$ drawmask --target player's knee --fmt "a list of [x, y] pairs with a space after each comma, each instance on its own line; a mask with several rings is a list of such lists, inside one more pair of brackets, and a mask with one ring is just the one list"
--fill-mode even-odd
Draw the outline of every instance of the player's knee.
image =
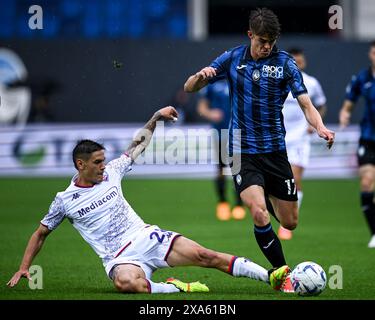
[[249, 197], [242, 192], [241, 191], [240, 196], [241, 200], [245, 206], [246, 206], [250, 209], [253, 204], [253, 202], [250, 198], [249, 200]]
[[267, 210], [265, 206], [253, 205], [250, 209], [255, 224], [259, 226], [262, 226], [268, 224], [270, 220], [268, 215]]
[[286, 222], [288, 223], [284, 223], [283, 226], [284, 228], [289, 230], [291, 231], [295, 229], [296, 229], [297, 225], [297, 223]]
[[298, 217], [290, 217], [287, 221], [283, 221], [282, 226], [287, 229], [289, 230], [293, 230], [296, 229], [296, 228], [298, 224]]
[[124, 293], [134, 293], [139, 292], [138, 286], [137, 282], [135, 278], [126, 274], [119, 274], [114, 281], [114, 284], [117, 290]]

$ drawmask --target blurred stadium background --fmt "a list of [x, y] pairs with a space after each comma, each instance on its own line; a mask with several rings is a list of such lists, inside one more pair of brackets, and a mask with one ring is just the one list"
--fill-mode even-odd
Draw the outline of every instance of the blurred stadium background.
[[[285, 249], [293, 264], [310, 259], [322, 263], [326, 268], [336, 264], [343, 265], [349, 284], [357, 286], [354, 269], [361, 267], [364, 292], [332, 290], [326, 297], [334, 299], [374, 298], [375, 292], [366, 285], [365, 270], [370, 270], [367, 245], [368, 233], [359, 208], [356, 152], [363, 101], [356, 106], [350, 128], [343, 131], [338, 129], [338, 112], [344, 98], [345, 88], [353, 74], [368, 65], [367, 53], [369, 41], [375, 39], [375, 2], [370, 0], [305, 0], [56, 0], [52, 1], [2, 0], [0, 4], [0, 164], [1, 232], [4, 238], [1, 245], [1, 264], [6, 269], [0, 276], [3, 284], [16, 270], [29, 236], [46, 210], [55, 193], [65, 188], [74, 169], [71, 164], [71, 148], [79, 138], [97, 139], [107, 146], [109, 160], [117, 155], [130, 141], [135, 131], [161, 106], [172, 104], [180, 111], [180, 120], [173, 126], [166, 126], [165, 131], [177, 128], [183, 132], [210, 128], [196, 113], [196, 95], [185, 95], [181, 90], [188, 75], [200, 69], [225, 50], [247, 41], [248, 16], [251, 8], [267, 6], [276, 12], [282, 25], [282, 34], [277, 47], [284, 49], [294, 46], [304, 48], [308, 61], [307, 72], [319, 79], [327, 97], [328, 112], [324, 120], [328, 127], [337, 130], [337, 141], [332, 151], [327, 151], [322, 141], [314, 137], [310, 165], [306, 172], [306, 192], [302, 209], [300, 230]], [[241, 224], [231, 222], [224, 226], [214, 219], [215, 196], [210, 178], [215, 174], [215, 161], [185, 165], [154, 161], [150, 164], [136, 166], [130, 174], [132, 179], [126, 187], [130, 194], [129, 199], [141, 216], [166, 228], [174, 228], [217, 250], [226, 250], [249, 256], [266, 265], [263, 257], [248, 235], [252, 229], [250, 219]], [[61, 291], [38, 293], [36, 297], [25, 285], [12, 293], [0, 288], [0, 299], [35, 298], [107, 298], [94, 293], [81, 294], [77, 286], [71, 293], [68, 285]], [[29, 29], [29, 8], [37, 3], [43, 10], [43, 29]], [[329, 29], [329, 7], [337, 4], [343, 9], [343, 29]], [[110, 291], [100, 265], [91, 255], [81, 265], [91, 268], [88, 277], [103, 273], [99, 288]], [[187, 152], [203, 148], [210, 154], [210, 144], [191, 144], [186, 139], [178, 145]], [[70, 253], [74, 254], [75, 246], [70, 243], [74, 232], [64, 227], [60, 235]], [[256, 294], [226, 294], [225, 299], [257, 299]], [[165, 151], [167, 144], [160, 151], [157, 138], [162, 135], [158, 130], [151, 146], [156, 153]], [[223, 244], [222, 233], [229, 233], [232, 240]], [[164, 189], [173, 192], [173, 202], [169, 202]], [[52, 249], [47, 247], [47, 254], [38, 261], [47, 261]], [[346, 239], [348, 229], [353, 233], [353, 239]], [[261, 299], [275, 299], [266, 292]], [[202, 220], [208, 228], [202, 236]], [[61, 285], [60, 280], [50, 280], [57, 287]], [[229, 281], [222, 285], [231, 292]], [[352, 256], [342, 250], [343, 243]], [[205, 274], [208, 284], [212, 273]], [[335, 244], [326, 246], [327, 240]], [[242, 291], [247, 290], [244, 281]]]

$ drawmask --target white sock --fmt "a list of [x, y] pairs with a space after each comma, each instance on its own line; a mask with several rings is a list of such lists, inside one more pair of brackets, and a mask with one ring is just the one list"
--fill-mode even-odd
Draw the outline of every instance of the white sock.
[[180, 292], [180, 290], [172, 284], [166, 283], [156, 283], [148, 279], [145, 280], [149, 283], [150, 294], [151, 293], [173, 293]]
[[302, 201], [303, 196], [303, 192], [302, 190], [298, 190], [297, 192], [298, 198], [298, 208], [300, 208]]
[[236, 277], [246, 277], [257, 280], [263, 281], [268, 283], [269, 281], [268, 271], [264, 268], [257, 264], [245, 258], [241, 257], [238, 257], [234, 262], [232, 268], [232, 275]]

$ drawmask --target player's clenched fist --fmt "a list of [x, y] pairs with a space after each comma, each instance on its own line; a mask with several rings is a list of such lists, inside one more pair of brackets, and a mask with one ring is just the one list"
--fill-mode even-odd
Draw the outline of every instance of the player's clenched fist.
[[326, 140], [327, 140], [327, 147], [330, 149], [332, 146], [334, 142], [335, 136], [335, 132], [327, 129], [327, 128], [323, 126], [324, 127], [319, 127], [317, 130], [318, 135], [322, 138]]
[[167, 106], [157, 111], [158, 114], [159, 112], [160, 118], [165, 118], [163, 119], [169, 120], [176, 121], [178, 117], [178, 113], [176, 109], [175, 108], [171, 106]]
[[202, 80], [213, 78], [215, 75], [216, 77], [216, 72], [215, 68], [211, 67], [206, 67], [204, 68], [195, 74], [198, 77]]

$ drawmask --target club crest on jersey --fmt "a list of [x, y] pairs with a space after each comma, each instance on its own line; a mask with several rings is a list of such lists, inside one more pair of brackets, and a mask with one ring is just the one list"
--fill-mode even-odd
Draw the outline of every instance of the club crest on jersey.
[[281, 66], [275, 66], [263, 65], [262, 72], [262, 76], [265, 77], [270, 77], [272, 78], [279, 79], [283, 77], [283, 67]]
[[242, 182], [242, 178], [240, 174], [239, 173], [236, 177], [236, 181], [239, 186]]
[[252, 73], [252, 78], [254, 81], [258, 81], [260, 78], [260, 71], [257, 69], [255, 69]]

